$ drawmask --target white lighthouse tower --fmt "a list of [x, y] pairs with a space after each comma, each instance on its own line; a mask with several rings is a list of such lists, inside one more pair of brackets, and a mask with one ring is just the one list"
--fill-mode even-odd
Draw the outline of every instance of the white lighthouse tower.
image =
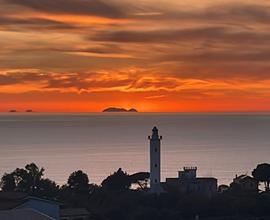
[[159, 194], [159, 193], [163, 192], [163, 190], [160, 184], [160, 169], [161, 171], [160, 164], [160, 149], [162, 136], [159, 136], [158, 131], [158, 130], [155, 126], [152, 130], [152, 136], [150, 136], [148, 137], [150, 141], [150, 192], [153, 193]]

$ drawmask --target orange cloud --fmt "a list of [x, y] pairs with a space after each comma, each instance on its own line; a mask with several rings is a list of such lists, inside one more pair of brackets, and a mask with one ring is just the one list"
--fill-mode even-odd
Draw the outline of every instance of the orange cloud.
[[0, 110], [6, 111], [10, 108], [26, 109], [33, 108], [39, 111], [98, 111], [109, 106], [135, 107], [142, 111], [262, 111], [269, 110], [270, 84], [269, 64], [270, 54], [270, 32], [267, 27], [270, 16], [268, 8], [270, 4], [266, 1], [260, 2], [253, 0], [235, 2], [230, 0], [225, 4], [220, 1], [215, 2], [208, 0], [204, 1], [194, 0], [187, 2], [152, 0], [132, 2], [128, 0], [87, 0], [83, 1], [71, 0], [46, 0], [42, 4], [35, 0], [0, 0], [0, 43], [1, 47], [0, 56]]

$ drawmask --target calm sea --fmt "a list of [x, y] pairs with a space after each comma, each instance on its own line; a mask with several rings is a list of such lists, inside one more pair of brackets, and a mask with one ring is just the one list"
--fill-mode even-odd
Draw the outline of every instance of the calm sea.
[[270, 114], [183, 114], [161, 113], [123, 113], [71, 114], [6, 113], [0, 115], [0, 176], [5, 172], [11, 171], [17, 167], [23, 167], [26, 163], [34, 162], [45, 168], [45, 175], [61, 184], [65, 183], [70, 173], [80, 168], [88, 174], [91, 182], [99, 183], [107, 176], [120, 167], [130, 173], [149, 170], [149, 145], [147, 137], [151, 132], [152, 126], [157, 126], [162, 137], [162, 178], [177, 176], [177, 172], [184, 166], [198, 166], [198, 176], [209, 176], [218, 178], [219, 184], [231, 182], [236, 174], [250, 174], [257, 164], [263, 162], [270, 162]]

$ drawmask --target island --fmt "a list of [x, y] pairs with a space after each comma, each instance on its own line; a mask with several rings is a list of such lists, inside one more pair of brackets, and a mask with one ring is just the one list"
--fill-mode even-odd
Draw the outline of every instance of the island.
[[128, 109], [115, 107], [110, 107], [105, 109], [101, 112], [139, 112], [134, 108]]

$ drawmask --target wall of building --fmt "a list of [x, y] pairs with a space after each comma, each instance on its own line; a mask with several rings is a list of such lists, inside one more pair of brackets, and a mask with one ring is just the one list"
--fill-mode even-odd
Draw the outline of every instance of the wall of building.
[[187, 179], [185, 180], [177, 178], [167, 178], [165, 184], [165, 186], [167, 190], [172, 190], [180, 192], [178, 193], [188, 194], [192, 193], [205, 195], [207, 196], [211, 196], [217, 193], [217, 180], [214, 178], [197, 178], [190, 180]]

